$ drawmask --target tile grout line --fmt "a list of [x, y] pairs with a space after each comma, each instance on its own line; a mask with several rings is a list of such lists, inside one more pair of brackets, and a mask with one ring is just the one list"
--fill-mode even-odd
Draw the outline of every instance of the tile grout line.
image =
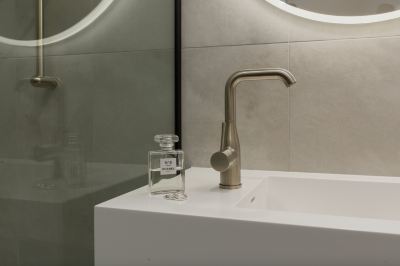
[[[54, 54], [49, 54], [44, 56], [47, 57], [55, 57], [74, 56], [86, 56], [101, 55], [122, 54], [132, 53], [135, 54], [151, 52], [161, 52], [172, 51], [175, 49], [171, 48], [166, 48], [164, 49], [149, 49], [129, 50], [116, 51], [102, 52], [98, 52], [78, 53]], [[0, 60], [14, 60], [21, 59], [36, 58], [36, 55], [28, 55], [26, 56], [0, 56]]]
[[[349, 41], [352, 40], [362, 40], [381, 39], [385, 39], [400, 38], [400, 34], [395, 34], [397, 35], [380, 36], [376, 36], [356, 37], [341, 38], [325, 39], [305, 40], [295, 41], [290, 41], [290, 43], [308, 43], [329, 42]], [[254, 43], [232, 44], [213, 45], [195, 46], [191, 46], [183, 47], [182, 50], [202, 49], [213, 48], [235, 47], [249, 46], [253, 46], [272, 45], [286, 44], [289, 42], [285, 41], [280, 41], [276, 42], [272, 42], [270, 43], [266, 42]]]

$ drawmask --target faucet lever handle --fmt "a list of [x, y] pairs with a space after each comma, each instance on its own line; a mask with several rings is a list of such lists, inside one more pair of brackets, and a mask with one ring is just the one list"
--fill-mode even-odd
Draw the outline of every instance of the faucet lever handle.
[[236, 160], [237, 158], [237, 154], [235, 150], [229, 147], [227, 149], [223, 150], [220, 151], [213, 154], [210, 161], [212, 166], [216, 171], [223, 172], [227, 171], [233, 164]]

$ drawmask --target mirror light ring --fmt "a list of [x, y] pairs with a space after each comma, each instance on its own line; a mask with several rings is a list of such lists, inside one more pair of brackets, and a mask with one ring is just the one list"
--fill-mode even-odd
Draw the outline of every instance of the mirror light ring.
[[390, 12], [381, 14], [360, 16], [338, 16], [322, 14], [301, 9], [290, 5], [280, 0], [264, 0], [272, 5], [293, 15], [312, 20], [321, 22], [337, 24], [366, 24], [370, 23], [381, 22], [395, 19], [400, 18], [400, 10]]
[[[71, 27], [64, 31], [55, 35], [43, 39], [42, 44], [45, 45], [56, 43], [64, 40], [71, 37], [79, 32], [83, 30], [93, 23], [96, 19], [106, 11], [115, 0], [102, 0], [87, 16]], [[16, 46], [34, 47], [37, 46], [38, 42], [37, 40], [18, 40], [4, 37], [0, 35], [0, 43]]]

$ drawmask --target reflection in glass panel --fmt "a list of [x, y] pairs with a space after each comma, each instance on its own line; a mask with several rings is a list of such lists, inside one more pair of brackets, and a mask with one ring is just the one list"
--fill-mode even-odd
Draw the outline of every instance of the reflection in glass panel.
[[[153, 149], [153, 136], [160, 133], [174, 133], [174, 0], [118, 0], [92, 25], [70, 39], [38, 49], [0, 44], [0, 75], [2, 82], [0, 96], [0, 265], [15, 266], [70, 266], [93, 266], [93, 209], [94, 205], [139, 187], [147, 183], [147, 151]], [[19, 39], [34, 39], [36, 35], [36, 0], [1, 0], [0, 5], [0, 36]], [[44, 0], [44, 36], [50, 36], [64, 30], [83, 18], [101, 0], [80, 0], [78, 6], [74, 1]], [[33, 83], [32, 77], [41, 77], [40, 66], [43, 76], [57, 79], [57, 86], [50, 86], [42, 80]], [[152, 34], [142, 30], [145, 26]]]
[[[20, 40], [31, 40], [36, 39], [35, 28], [31, 26], [36, 24], [36, 18], [37, 0], [0, 0], [0, 7], [1, 12], [0, 21], [0, 36]], [[89, 0], [79, 1], [79, 4], [72, 4], [70, 0], [43, 0], [44, 18], [46, 22], [45, 28], [44, 37], [52, 36], [61, 32], [73, 26], [89, 14], [102, 0]]]

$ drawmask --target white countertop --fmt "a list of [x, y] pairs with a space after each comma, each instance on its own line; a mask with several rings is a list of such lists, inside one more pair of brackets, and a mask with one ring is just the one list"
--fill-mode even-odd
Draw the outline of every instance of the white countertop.
[[219, 173], [209, 168], [192, 168], [186, 171], [186, 187], [188, 200], [181, 202], [168, 201], [160, 197], [149, 196], [147, 186], [125, 194], [96, 206], [96, 208], [112, 209], [131, 212], [153, 212], [174, 215], [182, 215], [208, 217], [219, 219], [240, 220], [265, 223], [269, 223], [346, 230], [392, 234], [400, 235], [400, 221], [394, 220], [386, 220], [314, 214], [241, 208], [237, 207], [238, 202], [257, 187], [266, 177], [281, 177], [327, 179], [341, 179], [351, 181], [361, 181], [387, 183], [400, 183], [400, 177], [387, 177], [321, 174], [307, 173], [261, 171], [243, 170], [242, 174], [243, 188], [236, 190], [223, 190], [218, 188]]

